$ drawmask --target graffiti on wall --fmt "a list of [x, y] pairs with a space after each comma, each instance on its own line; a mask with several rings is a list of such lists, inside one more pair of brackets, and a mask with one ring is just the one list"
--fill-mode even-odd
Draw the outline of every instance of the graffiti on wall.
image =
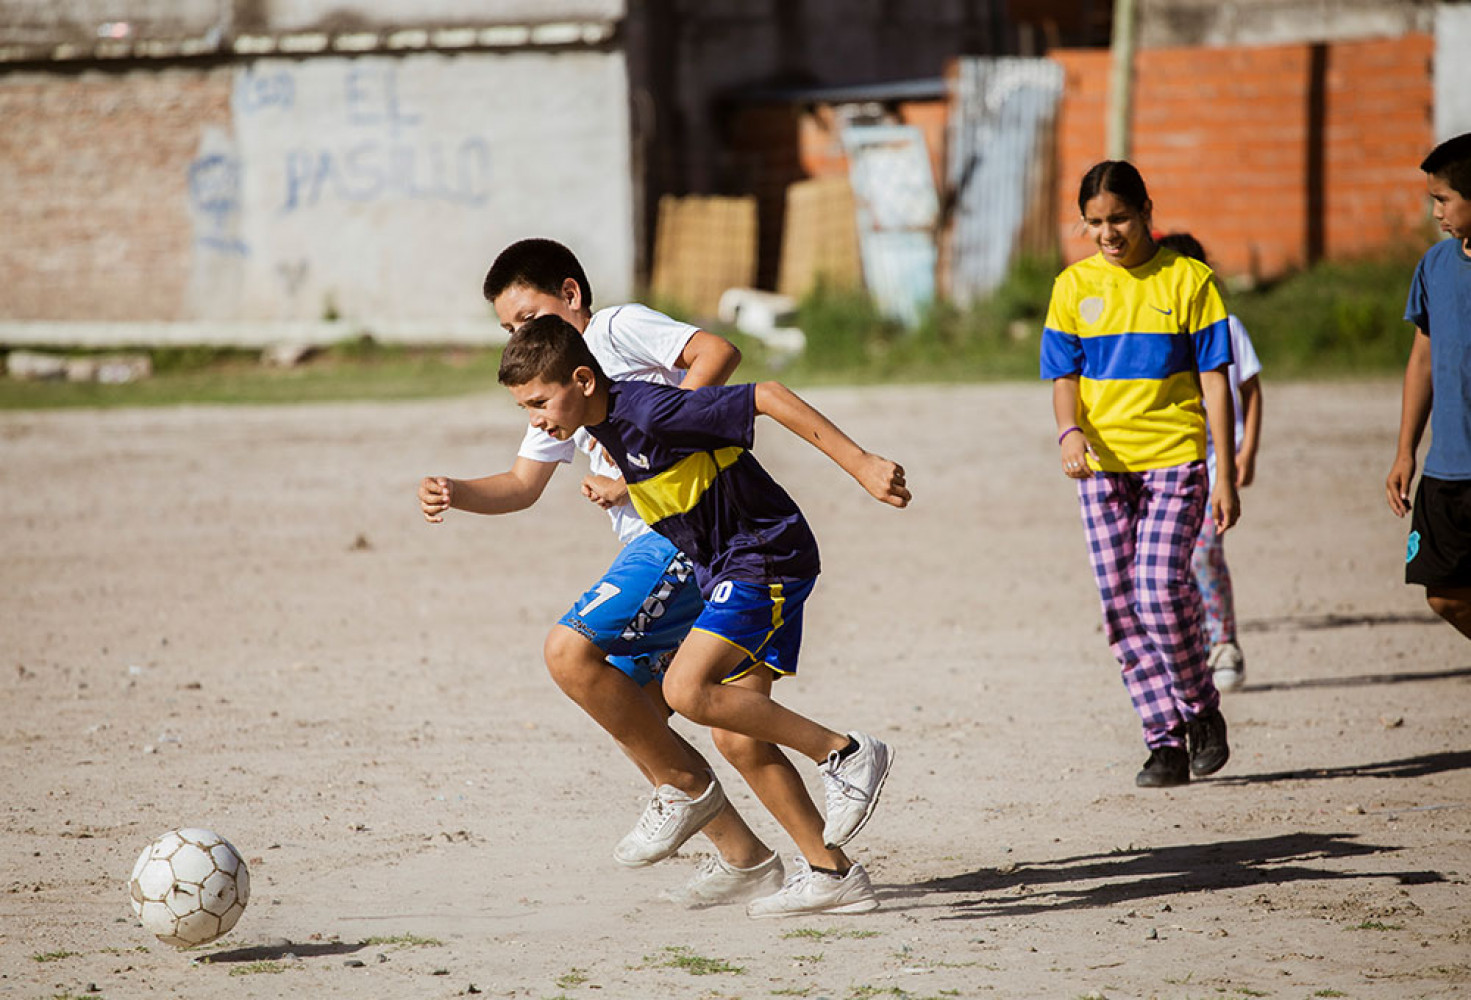
[[249, 256], [249, 247], [238, 234], [238, 218], [241, 207], [240, 161], [236, 155], [209, 153], [193, 159], [189, 167], [188, 187], [191, 206], [196, 222], [196, 245], [216, 252], [239, 256]]
[[[331, 202], [361, 204], [393, 199], [436, 201], [456, 205], [479, 206], [490, 197], [490, 145], [479, 135], [447, 136], [427, 129], [423, 115], [407, 105], [401, 94], [397, 67], [383, 63], [351, 63], [341, 72], [340, 91], [332, 97], [333, 122], [325, 137], [288, 146], [282, 154], [282, 189], [276, 209], [281, 213], [300, 212]], [[278, 69], [262, 73], [246, 72], [238, 80], [234, 105], [238, 116], [274, 115], [308, 117], [299, 113], [299, 84], [290, 70]]]

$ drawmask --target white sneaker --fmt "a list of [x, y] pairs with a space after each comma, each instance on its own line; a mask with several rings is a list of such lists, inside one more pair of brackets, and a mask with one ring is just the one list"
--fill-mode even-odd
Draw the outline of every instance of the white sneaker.
[[1215, 686], [1222, 691], [1234, 691], [1240, 689], [1244, 684], [1246, 670], [1242, 651], [1236, 641], [1232, 640], [1213, 645], [1209, 655], [1208, 664], [1212, 671]]
[[892, 764], [892, 754], [887, 744], [860, 733], [851, 733], [850, 737], [858, 742], [859, 748], [840, 762], [837, 752], [833, 752], [822, 767], [826, 794], [826, 819], [824, 829], [824, 845], [829, 849], [836, 849], [851, 840], [870, 818]]
[[742, 903], [778, 892], [782, 888], [784, 869], [779, 856], [774, 852], [770, 858], [751, 868], [735, 868], [718, 855], [706, 857], [689, 881], [680, 887], [663, 891], [661, 897], [691, 909], [699, 909], [722, 905]]
[[620, 841], [613, 852], [616, 862], [629, 867], [641, 867], [653, 864], [672, 855], [689, 839], [709, 822], [724, 807], [725, 799], [721, 785], [712, 777], [706, 791], [695, 799], [673, 786], [661, 785], [655, 788], [645, 809], [633, 830]]
[[794, 868], [779, 891], [772, 895], [752, 901], [747, 907], [747, 915], [752, 918], [795, 916], [810, 914], [851, 914], [871, 911], [880, 906], [866, 872], [860, 864], [854, 864], [846, 875], [840, 878], [826, 873], [814, 872], [806, 860], [799, 855], [794, 858]]

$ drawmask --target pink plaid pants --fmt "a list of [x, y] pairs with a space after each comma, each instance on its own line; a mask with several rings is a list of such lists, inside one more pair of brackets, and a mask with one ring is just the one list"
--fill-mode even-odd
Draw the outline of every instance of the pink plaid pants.
[[1122, 670], [1123, 681], [1142, 724], [1147, 748], [1185, 746], [1185, 723], [1217, 707], [1220, 697], [1207, 666], [1207, 651], [1201, 626], [1202, 604], [1191, 566], [1192, 550], [1209, 497], [1205, 462], [1138, 472], [1095, 472], [1092, 478], [1079, 481], [1080, 506], [1091, 563], [1100, 595], [1107, 641]]

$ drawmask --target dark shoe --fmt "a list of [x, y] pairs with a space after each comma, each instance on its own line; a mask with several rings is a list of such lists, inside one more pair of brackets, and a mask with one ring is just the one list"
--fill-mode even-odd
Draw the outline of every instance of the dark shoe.
[[1227, 763], [1230, 753], [1227, 737], [1227, 724], [1218, 707], [1186, 724], [1190, 771], [1197, 776], [1206, 776], [1216, 773]]
[[1152, 750], [1150, 756], [1136, 776], [1136, 785], [1140, 787], [1169, 787], [1188, 784], [1190, 777], [1190, 756], [1184, 748], [1176, 747], [1160, 747]]

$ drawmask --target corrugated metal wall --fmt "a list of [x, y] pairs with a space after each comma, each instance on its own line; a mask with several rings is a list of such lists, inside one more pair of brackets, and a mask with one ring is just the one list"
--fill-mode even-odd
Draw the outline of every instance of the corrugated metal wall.
[[1055, 248], [1054, 202], [1055, 119], [1063, 88], [1063, 67], [1045, 58], [964, 58], [955, 63], [947, 167], [952, 203], [942, 294], [961, 303], [983, 297], [1000, 285], [1016, 257], [1022, 254], [1050, 254]]

